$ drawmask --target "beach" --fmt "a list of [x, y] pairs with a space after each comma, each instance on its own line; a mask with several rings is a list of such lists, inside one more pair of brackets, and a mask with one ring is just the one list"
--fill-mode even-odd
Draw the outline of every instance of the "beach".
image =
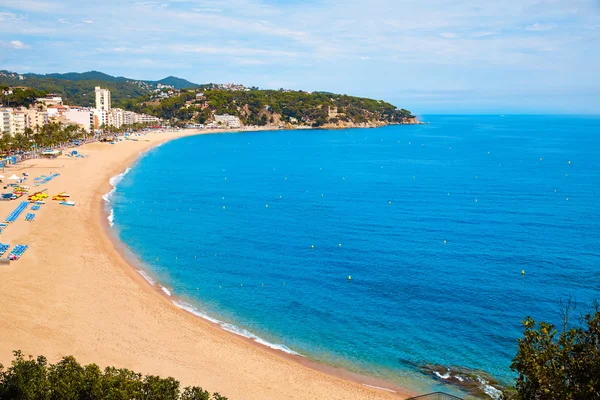
[[[125, 140], [114, 145], [93, 142], [76, 149], [88, 158], [35, 159], [7, 167], [2, 175], [29, 173], [29, 179], [23, 183], [31, 187], [30, 193], [46, 188], [51, 196], [66, 191], [76, 203], [75, 207], [62, 206], [49, 198], [37, 214], [34, 222], [25, 222], [24, 217], [9, 226], [0, 237], [1, 243], [28, 244], [29, 248], [21, 259], [8, 265], [0, 265], [0, 293], [2, 300], [0, 312], [0, 364], [9, 365], [13, 350], [21, 350], [26, 354], [45, 355], [52, 363], [67, 355], [74, 355], [79, 362], [127, 368], [146, 374], [175, 377], [185, 386], [196, 385], [233, 399], [381, 399], [409, 397], [412, 393], [369, 378], [357, 376], [259, 345], [251, 340], [225, 331], [214, 324], [176, 307], [158, 287], [152, 286], [138, 273], [126, 248], [111, 235], [102, 196], [111, 190], [110, 179], [133, 165], [141, 153], [163, 142], [185, 136], [205, 133], [192, 130], [152, 133], [133, 141]], [[33, 188], [33, 177], [59, 172], [58, 177], [37, 188]], [[23, 199], [0, 202], [0, 215], [7, 216]], [[390, 388], [394, 391], [376, 389], [365, 385]]]

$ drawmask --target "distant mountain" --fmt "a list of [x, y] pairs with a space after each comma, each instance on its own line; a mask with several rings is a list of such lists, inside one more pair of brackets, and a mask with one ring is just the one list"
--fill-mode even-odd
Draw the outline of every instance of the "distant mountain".
[[188, 89], [198, 87], [201, 85], [196, 84], [184, 79], [172, 76], [170, 76], [155, 82], [160, 84], [172, 86], [177, 89]]
[[184, 79], [170, 76], [158, 81], [137, 80], [124, 77], [116, 77], [97, 71], [92, 71], [81, 73], [72, 72], [68, 73], [33, 74], [35, 73], [20, 74], [8, 71], [0, 71], [0, 86], [25, 86], [49, 93], [61, 94], [66, 103], [87, 106], [92, 106], [94, 101], [94, 87], [99, 86], [109, 89], [114, 103], [133, 99], [147, 95], [157, 88], [159, 84], [171, 86], [177, 89], [192, 88], [201, 86]]
[[46, 78], [66, 80], [75, 81], [96, 80], [112, 82], [116, 82], [133, 81], [133, 80], [122, 77], [114, 77], [110, 75], [97, 71], [88, 71], [90, 72], [79, 73], [73, 72], [61, 74], [59, 73], [42, 74], [38, 74], [28, 73], [23, 75], [27, 78]]
[[143, 82], [155, 88], [158, 84], [172, 86], [177, 89], [181, 89], [192, 88], [200, 86], [185, 79], [179, 78], [174, 76], [170, 76], [157, 81], [139, 80], [123, 77], [116, 77], [97, 71], [87, 71], [89, 72], [79, 73], [73, 72], [61, 74], [60, 73], [40, 74], [27, 73], [23, 75], [27, 78], [47, 78], [74, 81], [83, 81], [94, 80], [110, 82]]

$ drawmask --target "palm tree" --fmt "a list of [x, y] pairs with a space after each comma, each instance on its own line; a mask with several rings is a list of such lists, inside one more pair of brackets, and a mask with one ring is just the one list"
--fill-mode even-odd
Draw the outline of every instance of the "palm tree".
[[14, 149], [26, 150], [26, 151], [30, 149], [30, 143], [25, 134], [21, 133], [17, 133], [12, 139], [12, 144]]

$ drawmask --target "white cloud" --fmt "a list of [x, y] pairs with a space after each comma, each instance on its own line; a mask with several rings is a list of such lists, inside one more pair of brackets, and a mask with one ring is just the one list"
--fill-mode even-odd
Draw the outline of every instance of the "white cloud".
[[18, 16], [15, 14], [11, 12], [0, 12], [0, 21], [15, 21], [25, 18], [21, 16]]
[[93, 24], [94, 22], [95, 21], [91, 20], [87, 19], [89, 20], [83, 20], [81, 21], [87, 24]]
[[441, 33], [440, 36], [441, 36], [448, 39], [457, 39], [459, 36], [453, 33]]
[[492, 36], [496, 35], [496, 33], [494, 32], [488, 31], [486, 32], [481, 32], [475, 33], [471, 36], [475, 38], [480, 38]]
[[201, 46], [185, 44], [177, 44], [175, 45], [169, 45], [165, 47], [165, 50], [172, 53], [180, 53], [178, 54], [192, 53], [210, 55], [244, 56], [261, 56], [284, 57], [297, 57], [299, 53], [282, 50], [276, 50], [257, 48], [233, 47], [227, 47]]
[[26, 49], [31, 47], [18, 40], [12, 40], [10, 43], [13, 49]]
[[222, 10], [217, 8], [193, 8], [192, 11], [200, 13], [218, 13], [222, 12]]
[[534, 23], [534, 24], [527, 26], [525, 29], [529, 31], [539, 32], [543, 32], [552, 30], [556, 28], [556, 24], [544, 24]]

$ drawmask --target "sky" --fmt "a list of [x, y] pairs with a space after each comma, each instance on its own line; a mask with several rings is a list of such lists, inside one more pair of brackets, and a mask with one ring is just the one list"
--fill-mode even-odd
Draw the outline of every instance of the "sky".
[[157, 80], [172, 75], [198, 83], [236, 83], [273, 89], [318, 90], [382, 99], [421, 115], [439, 113], [547, 113], [600, 114], [600, 0], [282, 0], [180, 0], [148, 1], [0, 0], [0, 69], [24, 73], [80, 72], [95, 70], [136, 79]]

